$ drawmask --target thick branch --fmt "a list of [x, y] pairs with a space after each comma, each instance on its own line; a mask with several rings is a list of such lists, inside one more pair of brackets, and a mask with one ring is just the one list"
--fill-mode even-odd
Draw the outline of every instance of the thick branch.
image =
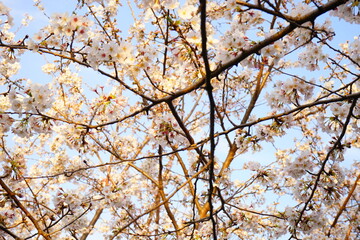
[[[163, 147], [159, 146], [159, 168], [158, 181], [158, 185], [159, 193], [163, 201], [167, 200], [166, 199], [166, 197], [164, 189], [163, 178], [163, 165], [162, 152], [162, 148]], [[168, 202], [165, 202], [164, 205], [166, 211], [177, 233], [179, 227], [176, 220], [174, 215], [172, 212]]]
[[[359, 174], [356, 179], [348, 194], [335, 217], [332, 224], [331, 223], [331, 228], [333, 228], [335, 227], [339, 218], [343, 212], [346, 208], [346, 206], [354, 192], [357, 186], [358, 182], [360, 179], [360, 174]], [[330, 234], [331, 229], [330, 229], [328, 233], [328, 237]]]
[[209, 207], [210, 217], [212, 224], [213, 239], [216, 240], [217, 238], [217, 233], [216, 226], [217, 226], [214, 215], [213, 210], [212, 195], [213, 197], [214, 188], [213, 184], [215, 180], [214, 172], [214, 168], [215, 162], [214, 163], [215, 149], [215, 140], [214, 136], [215, 128], [215, 103], [212, 91], [213, 91], [213, 87], [211, 83], [211, 79], [212, 79], [207, 50], [207, 42], [206, 19], [206, 6], [207, 0], [200, 0], [201, 37], [202, 47], [202, 55], [205, 67], [205, 89], [207, 92], [209, 99], [210, 116], [209, 117], [209, 128], [210, 148], [209, 163], [210, 161], [209, 172], [209, 179], [208, 200], [207, 204]]
[[100, 209], [97, 209], [94, 216], [93, 217], [93, 218], [90, 223], [86, 232], [81, 236], [80, 240], [86, 240], [86, 239], [94, 227], [96, 223], [100, 217], [103, 211], [103, 208], [98, 208]]

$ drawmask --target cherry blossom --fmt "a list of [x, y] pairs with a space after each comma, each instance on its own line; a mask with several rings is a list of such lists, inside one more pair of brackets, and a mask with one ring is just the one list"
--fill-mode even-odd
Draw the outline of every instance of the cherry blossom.
[[[113, 0], [73, 0], [66, 3], [35, 0], [28, 14], [12, 7], [16, 3], [0, 0], [0, 236], [5, 239], [283, 239], [359, 239], [359, 192], [360, 102], [358, 14], [359, 1], [355, 0], [278, 1], [148, 0], [125, 1]], [[338, 33], [346, 28], [345, 36]]]

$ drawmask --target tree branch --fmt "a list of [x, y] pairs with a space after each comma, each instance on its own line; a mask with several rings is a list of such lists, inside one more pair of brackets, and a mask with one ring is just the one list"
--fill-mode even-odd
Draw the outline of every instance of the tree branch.
[[354, 99], [351, 104], [347, 117], [342, 130], [336, 141], [328, 152], [325, 158], [322, 163], [321, 167], [318, 173], [310, 195], [308, 199], [305, 203], [304, 206], [301, 211], [298, 218], [295, 223], [295, 231], [293, 235], [296, 236], [296, 229], [297, 225], [301, 222], [303, 215], [305, 212], [312, 199], [315, 194], [315, 192], [320, 181], [321, 176], [325, 169], [326, 164], [330, 158], [331, 154], [340, 146], [341, 142], [341, 141], [345, 135], [348, 126], [352, 117], [352, 113], [356, 105], [358, 99]]
[[87, 231], [81, 236], [80, 240], [86, 240], [89, 234], [90, 234], [96, 223], [100, 217], [103, 211], [103, 208], [98, 208], [100, 209], [97, 209], [90, 223], [89, 224]]
[[47, 240], [51, 240], [51, 239], [48, 234], [44, 232], [38, 223], [38, 222], [32, 215], [18, 199], [15, 193], [11, 191], [11, 189], [6, 185], [4, 181], [0, 178], [0, 183], [1, 187], [5, 190], [8, 195], [15, 203], [24, 213], [26, 216], [32, 223], [38, 232], [38, 234], [42, 236], [43, 238]]
[[331, 229], [335, 227], [339, 218], [343, 212], [346, 208], [346, 206], [348, 202], [353, 194], [357, 186], [358, 182], [360, 179], [360, 174], [359, 174], [356, 179], [347, 196], [343, 202], [333, 221], [333, 222], [330, 227], [328, 234], [328, 237], [330, 237], [330, 235]]

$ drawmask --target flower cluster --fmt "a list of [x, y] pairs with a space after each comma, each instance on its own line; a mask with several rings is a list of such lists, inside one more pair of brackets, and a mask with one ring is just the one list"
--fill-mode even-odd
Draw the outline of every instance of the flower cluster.
[[151, 131], [150, 133], [153, 137], [156, 142], [157, 143], [163, 146], [163, 147], [168, 145], [169, 143], [173, 144], [180, 145], [185, 142], [185, 139], [175, 119], [169, 114], [164, 114], [161, 118], [157, 117], [154, 119], [153, 123], [154, 127]]
[[9, 131], [11, 126], [14, 121], [15, 120], [8, 115], [4, 114], [0, 114], [0, 132], [1, 134], [5, 133]]
[[348, 54], [349, 58], [353, 59], [352, 60], [352, 62], [350, 64], [358, 63], [360, 60], [360, 40], [358, 36], [356, 36], [353, 41], [349, 44], [348, 42], [340, 45], [342, 48], [344, 52], [344, 53]]
[[281, 136], [285, 134], [285, 133], [281, 126], [283, 124], [279, 121], [274, 121], [274, 123], [270, 125], [259, 125], [256, 129], [256, 135], [258, 140], [264, 140], [268, 142], [274, 142], [274, 138], [273, 137], [277, 136]]
[[290, 16], [296, 19], [301, 17], [305, 14], [312, 10], [312, 8], [307, 4], [301, 3], [296, 4], [296, 7], [293, 8], [290, 13]]
[[[317, 117], [317, 120], [320, 124], [321, 122], [320, 126], [323, 132], [330, 133], [338, 132], [342, 129], [344, 120], [347, 116], [349, 112], [348, 109], [349, 105], [345, 103], [341, 103], [339, 102], [337, 103], [333, 103], [329, 105], [328, 111], [324, 112]], [[356, 123], [353, 124], [354, 128], [351, 129], [354, 130], [358, 128]]]
[[343, 19], [348, 22], [354, 24], [358, 24], [360, 23], [359, 8], [359, 4], [358, 0], [354, 0], [350, 1], [347, 1], [345, 4], [341, 5], [338, 7], [333, 11], [330, 14], [339, 18]]
[[66, 36], [70, 37], [74, 35], [79, 41], [83, 40], [88, 38], [88, 31], [89, 26], [93, 23], [86, 18], [82, 16], [76, 15], [70, 15], [70, 16], [66, 13], [64, 14], [57, 14], [53, 15], [50, 21], [51, 31], [52, 29], [53, 34], [61, 36]]
[[24, 137], [29, 137], [34, 133], [50, 133], [51, 131], [51, 125], [49, 120], [45, 118], [41, 117], [31, 116], [32, 117], [27, 117], [21, 120], [16, 121], [13, 126], [12, 128], [12, 132], [21, 137], [26, 138]]
[[[289, 46], [288, 47], [289, 41], [288, 43], [288, 38], [285, 38], [285, 39], [277, 41], [271, 45], [270, 45], [266, 47], [261, 50], [261, 55], [265, 57], [270, 65], [272, 63], [277, 64], [284, 55], [286, 52]], [[272, 34], [266, 34], [265, 37], [266, 37]], [[273, 31], [270, 31], [270, 33], [273, 33]]]
[[279, 107], [285, 107], [285, 105], [290, 104], [299, 105], [300, 101], [307, 100], [312, 96], [314, 85], [312, 84], [313, 80], [307, 81], [303, 78], [298, 78], [294, 77], [285, 81], [278, 81], [274, 86], [274, 91], [270, 93], [266, 93], [266, 98], [269, 105], [275, 109]]
[[309, 149], [301, 151], [300, 155], [296, 157], [293, 161], [288, 161], [286, 166], [285, 169], [287, 171], [288, 175], [296, 179], [300, 179], [303, 175], [310, 171], [311, 172], [315, 166], [312, 160], [313, 158], [312, 154]]
[[317, 44], [311, 43], [313, 44], [308, 44], [305, 51], [299, 54], [299, 62], [300, 60], [302, 66], [305, 66], [308, 70], [313, 71], [318, 70], [320, 69], [319, 62], [325, 62], [327, 59], [327, 54], [322, 53], [322, 48], [321, 44]]
[[[2, 26], [4, 24], [12, 25], [13, 23], [13, 19], [11, 15], [10, 14], [10, 9], [1, 2], [0, 1], [0, 26]], [[6, 20], [5, 21], [1, 18], [2, 16], [6, 16]]]
[[[71, 214], [76, 214], [77, 211], [81, 211], [81, 209], [85, 208], [84, 199], [82, 199], [82, 197], [77, 196], [77, 194], [71, 191], [65, 190], [62, 188], [60, 188], [57, 193], [54, 197], [53, 202], [56, 207], [57, 212], [56, 212], [59, 216], [63, 215], [67, 212], [71, 212]], [[86, 201], [88, 197], [84, 197]]]
[[[14, 59], [9, 58], [9, 54], [8, 56], [0, 56], [4, 58], [0, 60], [0, 83], [2, 83], [11, 76], [17, 74], [20, 69], [20, 63]], [[2, 53], [1, 51], [0, 54]]]
[[246, 11], [232, 16], [232, 20], [230, 23], [230, 27], [219, 41], [220, 45], [217, 49], [216, 57], [216, 61], [221, 62], [226, 62], [232, 58], [238, 56], [242, 51], [247, 49], [256, 43], [256, 42], [250, 39], [248, 32], [250, 30], [250, 26], [256, 26], [262, 23], [264, 20], [261, 16], [261, 12], [257, 11]]
[[[55, 13], [41, 4], [43, 0], [34, 0], [35, 4], [48, 22], [33, 20], [27, 14], [18, 28], [12, 28], [10, 10], [0, 1], [0, 169], [0, 223], [5, 232], [0, 230], [0, 237], [26, 239], [36, 236], [45, 239], [86, 239], [88, 233], [112, 239], [164, 238], [179, 239], [207, 238], [276, 239], [283, 237], [297, 239], [354, 237], [357, 230], [359, 197], [355, 183], [360, 178], [358, 161], [349, 168], [350, 161], [356, 160], [359, 146], [360, 84], [358, 77], [360, 37], [341, 36], [343, 44], [336, 46], [338, 24], [332, 24], [331, 19], [321, 20], [334, 8], [333, 14], [352, 23], [358, 23], [358, 16], [348, 14], [358, 5], [358, 1], [349, 1], [341, 7], [341, 1], [304, 1], [300, 3], [293, 0], [275, 1], [206, 1], [206, 6], [197, 0], [136, 0], [127, 4], [119, 0], [87, 0], [71, 1], [65, 9], [72, 8], [70, 13]], [[28, 64], [28, 55], [39, 56], [39, 60], [20, 69], [21, 64]], [[347, 201], [339, 214], [339, 201]], [[337, 221], [334, 231], [328, 234], [333, 221]], [[39, 72], [44, 78], [32, 77]], [[353, 25], [343, 22], [350, 29]], [[35, 29], [37, 23], [44, 24]], [[37, 225], [30, 222], [37, 219]]]
[[127, 66], [134, 62], [135, 58], [134, 57], [133, 47], [130, 43], [126, 41], [122, 41], [119, 43], [115, 41], [105, 42], [101, 39], [93, 39], [90, 47], [86, 49], [87, 61], [92, 68], [97, 69], [100, 64], [105, 63], [110, 63], [115, 62], [120, 63]]
[[174, 9], [178, 7], [179, 6], [179, 2], [176, 0], [159, 0], [155, 1], [151, 0], [136, 0], [137, 5], [141, 8], [144, 9], [148, 9], [152, 7], [155, 8], [157, 8], [161, 6], [166, 8], [169, 9]]
[[24, 96], [17, 94], [15, 90], [12, 90], [9, 94], [9, 98], [11, 105], [11, 109], [20, 114], [22, 111], [29, 112], [42, 112], [47, 109], [51, 107], [54, 100], [52, 96], [52, 92], [48, 84], [43, 85], [36, 83], [29, 82]]
[[[11, 225], [15, 223], [17, 219], [16, 216], [17, 215], [15, 210], [13, 209], [12, 209], [10, 201], [3, 204], [5, 205], [0, 206], [0, 220], [2, 223], [6, 223], [10, 225]], [[3, 235], [4, 238], [7, 235]], [[1, 236], [2, 236], [1, 232], [0, 235]]]
[[178, 9], [178, 14], [180, 18], [185, 20], [189, 20], [195, 16], [196, 15], [197, 7], [191, 4], [187, 4]]

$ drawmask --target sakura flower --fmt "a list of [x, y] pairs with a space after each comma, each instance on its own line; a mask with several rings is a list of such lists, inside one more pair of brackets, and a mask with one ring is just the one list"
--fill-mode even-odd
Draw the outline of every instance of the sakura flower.
[[256, 171], [259, 170], [260, 166], [261, 167], [260, 163], [253, 161], [248, 161], [244, 163], [243, 167], [244, 169], [248, 169], [252, 171]]
[[32, 39], [30, 39], [27, 41], [27, 45], [28, 49], [33, 51], [34, 52], [38, 51], [39, 49], [39, 45], [35, 43]]
[[310, 10], [311, 12], [311, 7], [307, 4], [301, 3], [299, 3], [291, 10], [290, 15], [295, 18], [299, 18], [303, 16], [303, 14], [308, 13]]
[[178, 10], [179, 17], [185, 20], [188, 20], [192, 18], [197, 10], [197, 8], [193, 5], [185, 5], [179, 9]]
[[22, 109], [22, 101], [18, 99], [15, 99], [11, 101], [11, 109], [15, 111], [16, 112], [20, 112]]

